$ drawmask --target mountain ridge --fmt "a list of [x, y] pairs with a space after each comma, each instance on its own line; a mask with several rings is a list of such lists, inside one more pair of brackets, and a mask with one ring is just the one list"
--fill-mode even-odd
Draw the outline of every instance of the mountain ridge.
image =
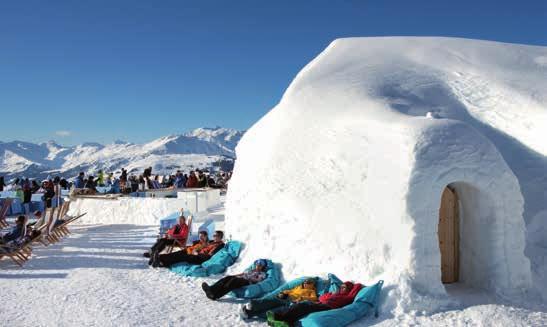
[[235, 159], [235, 147], [244, 133], [244, 131], [216, 126], [218, 127], [202, 127], [180, 134], [174, 134], [161, 137], [146, 143], [138, 144], [117, 140], [107, 145], [94, 142], [86, 142], [72, 146], [59, 145], [55, 140], [39, 143], [15, 140], [8, 142], [0, 142], [0, 174], [8, 179], [21, 176], [39, 178], [43, 178], [49, 175], [62, 175], [66, 177], [71, 177], [81, 171], [91, 174], [95, 173], [100, 169], [108, 172], [117, 171], [124, 167], [131, 173], [136, 173], [148, 166], [153, 167], [155, 172], [168, 174], [177, 169], [186, 170], [197, 168], [209, 168], [222, 162], [227, 163]]

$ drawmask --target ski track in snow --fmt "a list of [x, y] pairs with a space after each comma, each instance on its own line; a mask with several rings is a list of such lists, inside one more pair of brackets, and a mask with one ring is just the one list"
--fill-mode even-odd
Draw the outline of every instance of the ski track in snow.
[[[35, 247], [33, 257], [22, 269], [17, 267], [8, 259], [0, 260], [0, 287], [4, 304], [0, 307], [1, 326], [250, 326], [266, 326], [264, 322], [256, 321], [246, 323], [238, 318], [238, 305], [242, 301], [228, 298], [213, 303], [204, 296], [200, 286], [203, 281], [211, 282], [219, 278], [193, 278], [181, 277], [166, 270], [149, 268], [141, 253], [153, 242], [157, 231], [156, 227], [129, 225], [90, 225], [74, 227], [72, 235], [56, 245], [45, 248], [41, 246]], [[460, 325], [467, 326], [547, 326], [547, 314], [545, 308], [535, 310], [496, 304], [496, 299], [477, 291], [467, 290], [455, 290], [453, 296], [468, 303], [488, 303], [422, 316], [415, 311], [395, 318], [388, 313], [382, 313], [378, 319], [369, 318], [359, 321], [351, 326], [392, 326], [411, 325], [444, 326]]]

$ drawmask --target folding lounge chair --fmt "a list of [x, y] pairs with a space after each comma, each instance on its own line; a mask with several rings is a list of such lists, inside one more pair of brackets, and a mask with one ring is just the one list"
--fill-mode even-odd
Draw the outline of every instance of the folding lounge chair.
[[2, 207], [0, 209], [0, 228], [4, 228], [9, 226], [9, 225], [6, 220], [6, 216], [10, 208], [13, 201], [13, 199], [11, 198], [7, 198], [3, 203]]
[[[59, 220], [65, 220], [66, 213], [68, 212], [70, 202], [64, 202], [59, 209], [57, 213], [57, 218], [56, 216], [55, 224]], [[56, 225], [54, 224], [53, 228], [53, 232], [56, 236], [60, 237], [65, 236], [69, 234], [68, 229], [64, 228], [63, 229], [60, 225], [54, 226]]]
[[190, 215], [187, 220], [188, 230], [188, 234], [183, 238], [173, 238], [174, 241], [172, 245], [169, 245], [167, 249], [167, 253], [171, 253], [173, 251], [174, 247], [178, 247], [182, 249], [186, 247], [186, 244], [189, 236], [191, 232], [192, 222], [193, 219], [191, 215]]
[[54, 235], [56, 237], [60, 240], [60, 238], [69, 234], [68, 229], [65, 228], [60, 225], [56, 225], [57, 221], [61, 220], [62, 219], [64, 220], [67, 212], [68, 212], [70, 202], [66, 201], [68, 202], [63, 203], [57, 212], [57, 216], [53, 219], [53, 223], [50, 227], [49, 233], [50, 235]]
[[[46, 224], [48, 228], [45, 228], [45, 237], [48, 241], [51, 244], [59, 242], [60, 240], [59, 236], [54, 233], [53, 234], [55, 224], [57, 220], [57, 216], [55, 216], [55, 208], [51, 208], [49, 212], [50, 213], [49, 218], [46, 218], [47, 220]], [[48, 212], [46, 208], [46, 211], [45, 216], [46, 214], [46, 217]]]
[[70, 232], [67, 227], [69, 224], [82, 217], [86, 215], [86, 213], [84, 213], [74, 217], [71, 217], [68, 219], [63, 223], [57, 227], [60, 230], [66, 235], [70, 234]]
[[43, 235], [43, 231], [47, 228], [47, 224], [43, 223], [45, 224], [41, 224], [38, 228], [34, 229], [39, 232], [40, 232], [40, 234], [30, 240], [30, 244], [39, 242], [40, 243], [45, 246], [46, 246], [50, 245], [44, 241]]
[[[30, 246], [30, 241], [25, 241], [18, 245], [16, 244], [0, 244], [0, 258], [6, 256], [13, 260], [16, 264], [22, 267], [25, 262], [30, 258], [32, 252], [32, 248]], [[26, 235], [27, 230], [25, 225], [23, 232], [23, 235]], [[23, 236], [18, 240], [22, 241], [25, 236]]]
[[24, 255], [20, 253], [20, 248], [6, 245], [1, 245], [0, 248], [0, 259], [5, 256], [10, 258], [13, 261], [19, 266], [22, 267], [24, 263], [24, 262], [28, 260]]
[[69, 224], [79, 219], [85, 215], [87, 214], [85, 213], [81, 214], [77, 216], [72, 217], [67, 215], [67, 213], [69, 209], [70, 202], [66, 201], [64, 204], [60, 210], [61, 210], [56, 218], [61, 219], [65, 220], [64, 221], [63, 223], [56, 226], [54, 226], [53, 233], [53, 234], [59, 238], [70, 234], [70, 232], [67, 227]]

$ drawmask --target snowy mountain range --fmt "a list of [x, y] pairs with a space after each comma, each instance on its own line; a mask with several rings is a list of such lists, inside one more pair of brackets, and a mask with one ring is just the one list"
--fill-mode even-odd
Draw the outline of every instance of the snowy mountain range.
[[120, 141], [116, 141], [111, 144], [105, 145], [97, 143], [85, 143], [74, 146], [62, 146], [53, 141], [37, 144], [22, 141], [0, 142], [0, 174], [8, 179], [22, 176], [40, 178], [50, 175], [61, 175], [65, 177], [72, 177], [81, 171], [92, 174], [101, 169], [107, 172], [113, 172], [125, 168], [131, 173], [137, 173], [148, 167], [152, 166], [155, 173], [171, 173], [178, 169], [187, 171], [196, 168], [208, 168], [220, 165], [226, 169], [231, 169], [235, 155], [235, 147], [242, 136], [244, 132], [226, 128], [217, 127], [213, 128], [199, 128], [183, 134], [166, 136], [144, 144], [136, 144]]

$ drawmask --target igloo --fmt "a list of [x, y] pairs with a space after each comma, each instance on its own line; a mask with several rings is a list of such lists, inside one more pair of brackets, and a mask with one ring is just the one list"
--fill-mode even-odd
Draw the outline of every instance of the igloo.
[[[521, 76], [539, 67], [534, 58], [547, 55], [545, 48], [448, 38], [350, 38], [336, 40], [298, 74], [276, 106], [247, 131], [237, 147], [237, 159], [226, 202], [226, 230], [247, 244], [243, 257], [244, 264], [258, 257], [268, 257], [282, 263], [285, 278], [331, 272], [343, 278], [368, 282], [382, 278], [397, 288], [401, 303], [408, 301], [411, 293], [437, 297], [447, 297], [443, 282], [456, 282], [506, 295], [525, 292], [531, 285], [530, 263], [524, 254], [525, 240], [524, 201], [517, 178], [489, 137], [480, 129], [511, 128], [481, 116], [485, 101], [494, 101], [495, 111], [518, 112], [519, 101], [526, 101]], [[529, 91], [534, 93], [534, 79], [539, 80], [539, 73], [528, 75]], [[531, 148], [543, 146], [532, 138], [521, 137]]]

